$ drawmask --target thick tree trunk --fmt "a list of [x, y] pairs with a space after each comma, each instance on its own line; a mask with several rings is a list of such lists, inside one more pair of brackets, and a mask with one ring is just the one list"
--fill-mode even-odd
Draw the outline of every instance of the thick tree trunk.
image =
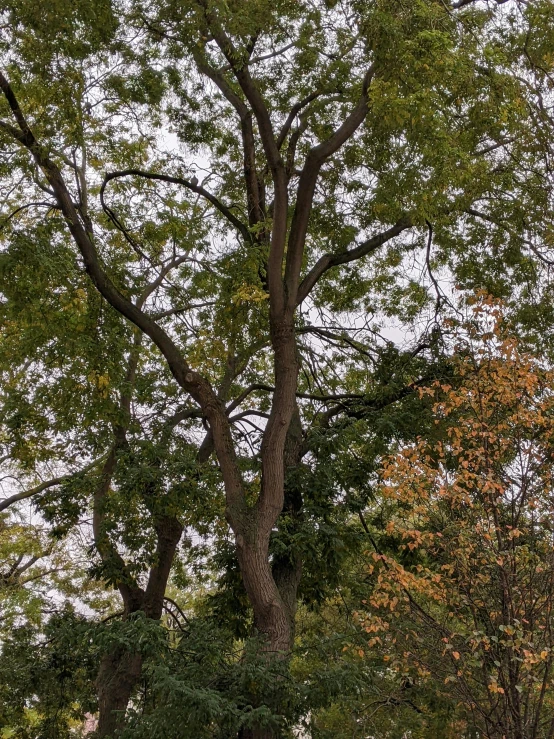
[[292, 633], [289, 615], [274, 578], [268, 555], [268, 546], [265, 541], [265, 537], [253, 535], [253, 541], [246, 541], [242, 535], [237, 535], [237, 553], [243, 580], [254, 614], [254, 624], [256, 631], [266, 638], [266, 645], [263, 651], [276, 656], [281, 656], [289, 652], [292, 646]]
[[[302, 561], [296, 552], [291, 551], [287, 557], [282, 557], [270, 564], [269, 549], [269, 538], [258, 541], [261, 552], [257, 558], [253, 553], [253, 547], [244, 546], [241, 552], [237, 541], [237, 550], [242, 558], [240, 561], [245, 587], [249, 577], [253, 581], [250, 585], [252, 593], [247, 589], [254, 611], [254, 624], [257, 632], [265, 636], [267, 640], [263, 649], [268, 660], [277, 659], [287, 661], [293, 646], [295, 630], [295, 619], [297, 604], [297, 595], [302, 569]], [[287, 433], [283, 455], [285, 478], [301, 461], [302, 438], [302, 429], [298, 409], [295, 405]], [[301, 491], [284, 479], [283, 513], [295, 518], [301, 515], [302, 501]], [[258, 727], [241, 730], [238, 739], [275, 739], [279, 735], [270, 729]], [[272, 709], [280, 713], [280, 705], [271, 705]]]
[[99, 707], [99, 721], [96, 734], [100, 738], [115, 737], [117, 732], [125, 725], [125, 713], [134, 689], [141, 675], [142, 663], [142, 658], [140, 654], [114, 650], [103, 657], [96, 683]]
[[298, 368], [293, 320], [292, 316], [279, 322], [272, 321], [272, 339], [275, 355], [275, 389], [271, 413], [265, 430], [261, 448], [262, 478], [260, 495], [255, 507], [239, 516], [230, 511], [229, 519], [235, 533], [237, 555], [244, 585], [253, 609], [255, 629], [267, 639], [265, 650], [268, 655], [282, 656], [291, 650], [293, 635], [289, 610], [282, 597], [273, 575], [269, 554], [271, 533], [283, 509], [285, 494], [285, 448], [289, 427], [296, 408], [295, 398]]
[[[302, 491], [294, 478], [294, 473], [302, 460], [303, 435], [300, 414], [296, 404], [294, 410], [287, 434], [284, 453], [285, 479], [283, 514], [288, 520], [288, 526], [295, 530], [301, 522], [303, 501]], [[302, 573], [302, 560], [299, 554], [290, 541], [287, 553], [278, 558], [274, 558], [272, 565], [272, 574], [286, 610], [290, 625], [290, 649], [294, 641], [298, 589]]]

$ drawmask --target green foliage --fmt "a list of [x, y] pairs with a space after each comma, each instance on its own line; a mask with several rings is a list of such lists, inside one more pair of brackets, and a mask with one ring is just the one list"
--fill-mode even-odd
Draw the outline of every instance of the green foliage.
[[[288, 683], [276, 664], [269, 665], [267, 659], [260, 656], [257, 643], [251, 640], [242, 649], [225, 632], [213, 625], [193, 621], [187, 624], [185, 632], [178, 634], [175, 648], [166, 652], [163, 660], [153, 660], [145, 664], [143, 706], [131, 712], [129, 724], [123, 736], [131, 738], [162, 737], [211, 737], [223, 739], [234, 735], [242, 727], [247, 728], [259, 724], [274, 728], [282, 725], [282, 736], [288, 736], [281, 718], [272, 711], [271, 704], [283, 706], [283, 700], [293, 701], [293, 686]], [[264, 704], [256, 708], [256, 700], [264, 696]], [[290, 705], [287, 713], [294, 715], [294, 709]]]
[[75, 735], [75, 731], [87, 711], [94, 711], [96, 707], [93, 684], [96, 665], [87, 647], [89, 626], [71, 611], [67, 611], [51, 619], [45, 627], [43, 635], [38, 635], [31, 627], [18, 627], [9, 635], [3, 636], [0, 664], [0, 730], [4, 729], [4, 736], [25, 739], [64, 739]]
[[[433, 423], [430, 400], [416, 391], [426, 381], [452, 382], [452, 338], [441, 320], [455, 285], [462, 295], [480, 288], [505, 300], [513, 330], [551, 359], [553, 318], [549, 252], [553, 244], [551, 167], [554, 6], [551, 1], [469, 4], [458, 9], [438, 0], [153, 0], [0, 0], [0, 46], [6, 74], [41, 148], [57, 164], [107, 274], [119, 291], [156, 320], [228, 408], [249, 513], [255, 510], [262, 482], [260, 442], [275, 383], [267, 264], [274, 221], [272, 169], [259, 136], [263, 121], [255, 120], [252, 158], [245, 162], [244, 137], [253, 112], [239, 113], [247, 101], [232, 66], [249, 72], [277, 133], [298, 101], [305, 101], [282, 140], [288, 180], [290, 225], [301, 170], [310, 154], [351, 114], [368, 82], [367, 114], [362, 124], [322, 168], [310, 211], [301, 276], [325, 259], [340, 261], [323, 274], [295, 316], [298, 362], [299, 456], [286, 472], [284, 509], [270, 536], [269, 557], [274, 572], [301, 564], [297, 649], [290, 665], [267, 663], [252, 635], [253, 618], [225, 514], [224, 486], [206, 419], [177, 383], [157, 350], [102, 300], [86, 274], [45, 175], [5, 126], [0, 127], [0, 452], [6, 475], [6, 495], [74, 471], [0, 523], [2, 573], [41, 555], [40, 563], [2, 582], [0, 686], [14, 685], [13, 698], [2, 698], [2, 720], [22, 737], [66, 737], [92, 703], [94, 668], [107, 649], [139, 651], [144, 659], [143, 681], [136, 689], [124, 737], [228, 737], [253, 724], [271, 726], [284, 735], [302, 721], [315, 736], [436, 736], [446, 724], [460, 735], [459, 710], [442, 690], [389, 673], [375, 654], [364, 651], [351, 618], [368, 587], [361, 560], [370, 536], [407, 569], [430, 565], [428, 555], [402, 548], [401, 538], [386, 529], [391, 509], [380, 504], [379, 473], [383, 457], [420, 437], [436, 443], [443, 431]], [[142, 586], [159, 563], [159, 526], [168, 517], [187, 529], [175, 558], [170, 590], [191, 621], [178, 630], [169, 617], [161, 625], [136, 615], [119, 620], [111, 589]], [[351, 263], [339, 257], [402, 219], [411, 225]], [[88, 612], [89, 622], [48, 604], [49, 588]], [[256, 215], [244, 171], [257, 170], [257, 197], [265, 204]], [[216, 42], [219, 29], [235, 47], [224, 55]], [[2, 96], [0, 121], [15, 122]], [[53, 559], [60, 577], [45, 572]]]

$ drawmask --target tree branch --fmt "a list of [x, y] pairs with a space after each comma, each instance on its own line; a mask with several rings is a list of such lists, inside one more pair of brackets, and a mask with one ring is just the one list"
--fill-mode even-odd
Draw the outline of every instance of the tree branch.
[[190, 621], [181, 608], [173, 599], [167, 596], [164, 596], [164, 601], [166, 601], [172, 605], [183, 619], [186, 623], [190, 623]]
[[298, 286], [303, 256], [305, 239], [314, 198], [315, 189], [320, 170], [324, 162], [337, 151], [355, 132], [363, 122], [369, 110], [368, 94], [375, 67], [372, 63], [367, 71], [362, 84], [362, 93], [356, 105], [348, 117], [330, 137], [312, 149], [307, 156], [298, 184], [296, 202], [290, 228], [285, 274], [285, 282], [289, 306], [299, 305], [298, 294]]
[[38, 201], [25, 204], [17, 208], [11, 213], [5, 217], [3, 221], [0, 225], [0, 230], [3, 230], [11, 219], [13, 218], [21, 212], [29, 208], [34, 207], [45, 207], [51, 210], [59, 209], [58, 205], [54, 203], [50, 203], [43, 201]]
[[[249, 58], [246, 64], [249, 65], [255, 64], [259, 62], [274, 58], [283, 54], [287, 51], [296, 46], [297, 41], [293, 41], [283, 47], [282, 48], [266, 54], [255, 57]], [[231, 65], [228, 65], [220, 71], [228, 71], [232, 69]]]
[[258, 88], [251, 76], [246, 64], [237, 62], [240, 56], [215, 15], [209, 8], [206, 0], [199, 0], [204, 10], [205, 18], [216, 42], [229, 63], [238, 82], [256, 117], [261, 140], [272, 175], [274, 186], [273, 224], [268, 262], [268, 281], [270, 308], [274, 317], [282, 315], [285, 305], [284, 287], [282, 277], [282, 267], [287, 237], [288, 199], [288, 191], [285, 167], [275, 137], [268, 109]]
[[324, 328], [309, 325], [298, 329], [297, 333], [313, 333], [327, 340], [335, 346], [340, 345], [333, 342], [340, 342], [346, 344], [359, 353], [367, 356], [370, 360], [375, 361], [375, 357], [362, 343], [352, 339], [345, 335], [332, 332]]
[[[477, 0], [459, 0], [451, 5], [452, 9], [459, 9], [466, 6], [476, 4]], [[498, 5], [505, 4], [511, 0], [493, 0]]]
[[45, 481], [34, 487], [25, 491], [15, 494], [0, 502], [0, 512], [5, 510], [16, 502], [30, 498], [50, 488], [82, 475], [88, 472], [101, 462], [103, 458], [99, 458], [79, 471], [61, 476]]
[[250, 409], [237, 414], [233, 416], [229, 417], [229, 422], [234, 423], [238, 421], [246, 418], [251, 415], [253, 415], [267, 419], [269, 418], [269, 414], [255, 409]]
[[199, 71], [209, 78], [218, 88], [231, 105], [235, 108], [240, 120], [243, 149], [243, 169], [247, 194], [249, 221], [250, 227], [262, 221], [264, 217], [263, 186], [261, 181], [257, 174], [255, 146], [251, 112], [246, 104], [234, 90], [221, 73], [210, 65], [199, 50], [194, 49], [193, 56]]
[[[299, 392], [294, 393], [297, 398], [326, 402], [348, 399], [362, 399], [365, 397], [360, 394], [335, 394], [321, 395]], [[248, 387], [233, 401], [229, 405], [226, 410], [228, 414], [238, 407], [251, 393], [257, 390], [268, 392], [274, 392], [276, 387], [266, 384], [253, 384]], [[237, 416], [229, 418], [231, 420]]]
[[[500, 221], [489, 215], [473, 208], [469, 208], [464, 211], [469, 215], [484, 220], [497, 226], [512, 235], [519, 236], [508, 226]], [[549, 266], [554, 266], [554, 261], [549, 259], [543, 255], [531, 241], [520, 236], [522, 242], [535, 254], [540, 261]]]
[[276, 144], [279, 150], [280, 149], [285, 140], [296, 117], [300, 111], [315, 99], [324, 93], [321, 91], [315, 91], [294, 105], [291, 110], [288, 117], [283, 126], [277, 138]]
[[0, 71], [0, 88], [4, 94], [21, 129], [21, 140], [47, 178], [66, 221], [70, 232], [83, 258], [86, 270], [98, 290], [112, 307], [135, 325], [152, 340], [166, 359], [168, 366], [179, 386], [188, 392], [201, 407], [209, 422], [226, 489], [229, 512], [242, 513], [245, 507], [241, 475], [238, 465], [229, 423], [222, 404], [214, 392], [208, 380], [198, 373], [191, 370], [185, 358], [172, 339], [161, 326], [123, 295], [108, 276], [103, 267], [95, 244], [80, 219], [59, 169], [47, 156], [36, 140], [22, 114], [14, 94], [5, 76]]
[[357, 260], [371, 253], [388, 241], [412, 226], [412, 222], [409, 216], [405, 216], [398, 221], [395, 225], [383, 232], [371, 237], [354, 248], [338, 254], [326, 254], [322, 256], [301, 282], [297, 292], [297, 305], [301, 304], [311, 291], [321, 276], [331, 268]]
[[129, 176], [135, 176], [168, 183], [181, 185], [200, 195], [210, 202], [241, 234], [247, 243], [252, 241], [252, 236], [247, 227], [216, 197], [199, 185], [195, 185], [191, 182], [184, 178], [155, 173], [137, 169], [127, 169], [106, 174], [100, 190], [100, 196], [102, 200], [107, 184], [113, 179]]

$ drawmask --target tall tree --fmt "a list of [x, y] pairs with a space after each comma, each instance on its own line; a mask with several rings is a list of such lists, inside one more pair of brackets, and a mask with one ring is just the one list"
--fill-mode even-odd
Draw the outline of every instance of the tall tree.
[[[37, 266], [61, 256], [60, 286], [79, 278], [82, 268], [113, 311], [134, 325], [139, 345], [143, 334], [159, 352], [148, 351], [148, 362], [174, 378], [163, 384], [168, 406], [181, 404], [200, 459], [215, 454], [225, 496], [225, 517], [233, 533], [240, 572], [267, 660], [286, 657], [291, 650], [302, 559], [297, 551], [274, 557], [271, 551], [274, 529], [301, 517], [304, 490], [287, 482], [309, 452], [307, 425], [317, 429], [372, 402], [368, 380], [374, 349], [370, 316], [382, 310], [408, 321], [425, 305], [441, 306], [444, 296], [434, 270], [442, 263], [469, 282], [492, 280], [498, 263], [514, 269], [502, 285], [536, 280], [536, 244], [551, 228], [543, 206], [549, 195], [548, 165], [534, 138], [541, 90], [528, 84], [531, 66], [550, 69], [552, 62], [532, 40], [551, 27], [553, 3], [453, 2], [293, 2], [194, 0], [179, 2], [46, 4], [20, 0], [2, 3], [2, 138], [7, 252]], [[527, 204], [525, 219], [518, 208], [507, 209], [491, 240], [496, 262], [480, 272], [468, 266], [467, 253], [483, 248], [478, 223], [496, 222], [495, 207], [516, 191]], [[128, 358], [119, 365], [119, 412], [96, 500], [108, 491], [131, 395], [123, 367], [132, 368], [134, 350], [127, 344]], [[168, 559], [154, 565], [156, 588], [162, 592], [176, 541], [181, 511], [174, 511]], [[108, 735], [127, 698], [101, 704], [101, 735]], [[419, 257], [426, 279], [402, 274], [412, 255]], [[94, 384], [109, 395], [109, 378], [95, 370]], [[245, 730], [244, 736], [274, 736], [272, 727]], [[420, 378], [415, 375], [398, 393], [408, 393]], [[106, 553], [99, 524], [95, 543]], [[412, 353], [426, 351], [425, 340]]]

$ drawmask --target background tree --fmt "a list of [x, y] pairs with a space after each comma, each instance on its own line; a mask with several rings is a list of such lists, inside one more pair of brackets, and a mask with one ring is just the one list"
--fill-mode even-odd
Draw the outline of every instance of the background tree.
[[382, 504], [388, 522], [385, 533], [375, 535], [373, 551], [369, 551], [372, 591], [366, 602], [372, 613], [364, 623], [370, 646], [380, 645], [389, 668], [411, 681], [435, 680], [438, 691], [457, 700], [468, 728], [487, 737], [544, 737], [553, 735], [552, 708], [552, 535], [551, 531], [553, 403], [551, 370], [535, 357], [521, 351], [507, 333], [498, 307], [485, 301], [475, 308], [475, 319], [458, 345], [457, 368], [451, 385], [437, 383], [426, 391], [434, 398], [434, 414], [439, 438], [422, 440], [403, 448], [383, 464]]

